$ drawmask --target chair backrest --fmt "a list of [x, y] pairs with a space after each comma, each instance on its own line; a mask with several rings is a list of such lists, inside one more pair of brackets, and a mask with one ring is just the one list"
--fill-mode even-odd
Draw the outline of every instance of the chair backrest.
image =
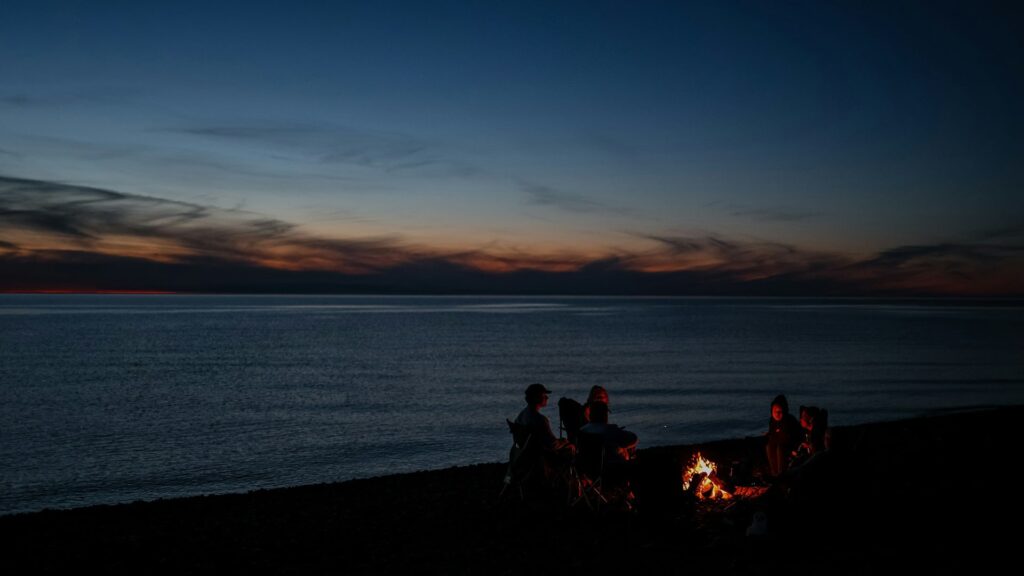
[[514, 486], [520, 497], [525, 499], [524, 489], [528, 485], [533, 485], [545, 478], [543, 455], [539, 442], [533, 441], [533, 433], [528, 427], [506, 419], [509, 430], [513, 438], [513, 444], [509, 454], [509, 461], [503, 487], [502, 494], [506, 493], [508, 487]]
[[527, 427], [521, 424], [511, 421], [513, 420], [506, 419], [509, 431], [512, 435], [514, 444], [521, 450], [526, 450], [528, 447], [533, 432]]
[[603, 437], [597, 434], [583, 432], [579, 432], [578, 437], [576, 463], [578, 471], [592, 480], [596, 480], [600, 478], [603, 473], [606, 446]]
[[587, 423], [584, 418], [584, 407], [578, 402], [570, 398], [564, 397], [558, 401], [559, 416], [561, 428], [565, 433], [567, 438], [571, 443], [576, 444], [580, 428]]

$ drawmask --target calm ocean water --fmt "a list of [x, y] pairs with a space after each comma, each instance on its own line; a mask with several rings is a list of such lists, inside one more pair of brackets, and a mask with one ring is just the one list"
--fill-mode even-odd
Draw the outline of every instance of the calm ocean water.
[[521, 410], [524, 386], [537, 380], [555, 391], [546, 412], [557, 428], [556, 398], [564, 395], [583, 400], [591, 384], [602, 384], [612, 392], [612, 420], [638, 433], [642, 447], [760, 434], [765, 428], [771, 397], [784, 391], [793, 405], [814, 404], [829, 408], [833, 425], [885, 420], [954, 408], [1024, 403], [1024, 304], [991, 306], [944, 302], [805, 299], [645, 299], [641, 298], [0, 295], [0, 513], [287, 486], [506, 459], [510, 440], [503, 420]]

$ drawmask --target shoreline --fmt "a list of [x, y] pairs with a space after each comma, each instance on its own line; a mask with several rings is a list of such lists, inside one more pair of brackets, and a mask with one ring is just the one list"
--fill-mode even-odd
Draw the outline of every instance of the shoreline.
[[[488, 463], [303, 486], [13, 514], [0, 516], [0, 535], [10, 551], [11, 564], [31, 573], [56, 573], [88, 567], [107, 572], [208, 572], [244, 569], [273, 573], [568, 573], [692, 572], [697, 566], [723, 573], [762, 573], [806, 569], [808, 562], [819, 562], [826, 573], [881, 573], [894, 564], [945, 571], [955, 565], [998, 564], [1017, 560], [1010, 541], [1022, 504], [1000, 492], [1012, 479], [1021, 436], [1016, 424], [1024, 417], [1024, 407], [972, 408], [908, 419], [835, 428], [828, 464], [798, 489], [775, 490], [762, 498], [723, 505], [692, 501], [678, 486], [682, 466], [696, 450], [727, 468], [730, 462], [758, 459], [760, 437], [641, 449], [637, 458], [636, 513], [593, 512], [542, 501], [498, 502], [505, 463]], [[768, 516], [767, 535], [748, 538], [745, 531], [756, 511]]]
[[[29, 515], [37, 513], [67, 511], [91, 508], [132, 505], [196, 498], [243, 495], [253, 492], [263, 492], [279, 490], [289, 490], [313, 486], [346, 484], [352, 482], [377, 480], [395, 476], [426, 474], [452, 468], [498, 465], [504, 466], [505, 462], [490, 461], [459, 463], [436, 468], [413, 469], [390, 472], [376, 475], [302, 484], [275, 486], [242, 491], [238, 490], [155, 497], [149, 499], [145, 498], [67, 506], [48, 506], [43, 508], [0, 512], [0, 519]], [[1015, 408], [1015, 405], [988, 404], [984, 405], [953, 406], [945, 408], [935, 408], [911, 415], [883, 420], [874, 420], [844, 425], [835, 427], [851, 427], [882, 424], [904, 420], [911, 420], [947, 415]], [[760, 435], [737, 438], [724, 438], [702, 441], [691, 444], [661, 444], [639, 449], [643, 453], [667, 450], [681, 450], [691, 446], [711, 445], [759, 438]]]
[[[293, 489], [313, 486], [342, 484], [350, 482], [381, 479], [387, 477], [441, 472], [449, 469], [499, 465], [504, 466], [505, 462], [488, 461], [454, 464], [436, 468], [409, 470], [317, 482], [254, 488], [250, 490], [230, 490], [202, 493], [142, 498], [112, 502], [103, 502], [71, 506], [49, 506], [44, 508], [20, 511], [0, 512], [0, 518], [48, 512], [64, 512], [95, 508], [134, 505], [199, 498], [242, 495], [254, 492], [262, 492]], [[869, 425], [879, 425], [906, 420], [914, 420], [939, 416], [996, 410], [1015, 407], [1012, 405], [970, 405], [931, 409], [906, 417], [864, 422], [836, 427], [845, 428]], [[747, 440], [760, 437], [760, 435], [719, 438], [687, 444], [660, 444], [639, 449], [644, 453], [666, 450], [681, 450], [691, 446], [699, 446]], [[551, 418], [558, 418], [555, 413]]]

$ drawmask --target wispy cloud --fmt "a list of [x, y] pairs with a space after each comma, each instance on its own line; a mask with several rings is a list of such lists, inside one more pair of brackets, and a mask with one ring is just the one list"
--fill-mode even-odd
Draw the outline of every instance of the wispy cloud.
[[862, 258], [820, 251], [811, 251], [783, 243], [726, 240], [713, 235], [683, 236], [646, 236], [663, 246], [663, 255], [656, 251], [642, 257], [641, 261], [655, 261], [665, 255], [671, 264], [686, 269], [698, 269], [720, 276], [726, 275], [736, 282], [750, 282], [764, 285], [817, 286], [830, 292], [853, 294], [894, 293], [948, 294], [989, 293], [1024, 294], [1024, 243], [1000, 243], [980, 241], [972, 243], [945, 243], [896, 247]]
[[912, 286], [922, 290], [944, 293], [997, 291], [1002, 287], [1014, 287], [1012, 291], [1024, 293], [1024, 242], [1012, 243], [979, 242], [975, 243], [943, 243], [897, 247], [883, 251], [871, 258], [853, 264], [847, 269], [852, 275], [875, 279], [879, 286], [897, 288]]
[[[25, 147], [29, 150], [46, 150], [64, 157], [92, 163], [101, 163], [116, 167], [130, 166], [129, 173], [140, 172], [154, 178], [156, 182], [163, 181], [167, 174], [172, 174], [177, 181], [187, 178], [193, 178], [197, 180], [226, 178], [241, 179], [245, 182], [269, 181], [267, 185], [278, 185], [272, 181], [301, 179], [331, 182], [356, 183], [364, 190], [368, 185], [356, 178], [332, 173], [328, 170], [314, 171], [304, 167], [301, 171], [277, 164], [268, 167], [268, 163], [249, 160], [219, 151], [205, 150], [201, 152], [173, 147], [148, 144], [109, 143], [100, 141], [59, 137], [33, 136], [25, 139]], [[23, 157], [32, 157], [32, 153], [26, 152]]]
[[874, 258], [864, 263], [865, 266], [905, 266], [916, 263], [941, 261], [948, 262], [968, 261], [982, 263], [1003, 261], [1008, 258], [1024, 255], [1024, 245], [967, 244], [940, 243], [942, 244], [905, 246], [887, 250], [882, 252]]
[[548, 186], [520, 180], [519, 187], [527, 196], [528, 202], [535, 205], [546, 206], [574, 213], [616, 213], [629, 212], [625, 209], [616, 209], [611, 206], [588, 198], [582, 195], [558, 190]]
[[793, 210], [782, 208], [750, 208], [734, 207], [731, 212], [733, 216], [744, 217], [759, 221], [776, 222], [793, 222], [805, 220], [820, 216], [820, 212], [803, 211]]
[[1015, 223], [1003, 226], [990, 228], [982, 231], [978, 236], [982, 240], [998, 242], [999, 241], [1019, 241], [1024, 243], [1024, 222]]
[[799, 210], [784, 206], [756, 206], [717, 200], [704, 204], [704, 208], [713, 208], [733, 216], [764, 222], [794, 222], [806, 220], [822, 216], [821, 212], [815, 211]]
[[404, 133], [369, 130], [352, 127], [326, 124], [316, 125], [293, 122], [248, 121], [204, 126], [193, 126], [169, 131], [207, 138], [229, 141], [260, 147], [326, 165], [339, 164], [376, 168], [386, 172], [438, 168], [448, 173], [466, 173], [469, 167], [460, 162], [453, 162], [443, 157], [437, 144]]
[[720, 275], [728, 275], [738, 281], [755, 281], [771, 278], [787, 277], [794, 280], [819, 282], [822, 274], [835, 276], [834, 280], [840, 280], [837, 271], [850, 264], [851, 259], [839, 255], [807, 250], [783, 243], [745, 240], [725, 239], [712, 234], [691, 236], [664, 236], [650, 235], [645, 237], [663, 246], [660, 254], [656, 251], [646, 258], [655, 260], [662, 259], [676, 266], [712, 271]]
[[29, 233], [35, 237], [48, 235], [56, 238], [60, 245], [71, 248], [112, 253], [129, 241], [144, 249], [148, 245], [156, 256], [173, 260], [202, 255], [222, 259], [286, 267], [317, 266], [355, 272], [390, 266], [412, 255], [402, 248], [397, 238], [325, 239], [302, 234], [290, 223], [252, 213], [54, 182], [0, 177], [0, 225], [7, 234]]
[[649, 235], [645, 237], [661, 244], [676, 254], [688, 254], [713, 252], [727, 257], [737, 251], [737, 245], [711, 235], [703, 236], [667, 236]]
[[39, 93], [14, 93], [0, 94], [0, 105], [24, 108], [43, 108], [59, 106], [64, 107], [77, 104], [90, 105], [123, 105], [133, 100], [137, 92], [114, 86], [107, 86], [84, 90], [53, 92], [43, 91]]
[[49, 105], [52, 101], [45, 99], [36, 97], [25, 94], [9, 94], [0, 96], [0, 104], [15, 107], [36, 107]]
[[308, 234], [292, 223], [239, 209], [227, 209], [58, 182], [0, 177], [0, 289], [82, 288], [171, 290], [463, 292], [792, 295], [964, 294], [1024, 294], [1024, 241], [994, 240], [895, 247], [861, 259], [784, 244], [722, 237], [714, 234], [635, 234], [646, 245], [592, 252], [554, 249], [544, 254], [489, 245], [446, 251], [397, 236], [333, 238]]

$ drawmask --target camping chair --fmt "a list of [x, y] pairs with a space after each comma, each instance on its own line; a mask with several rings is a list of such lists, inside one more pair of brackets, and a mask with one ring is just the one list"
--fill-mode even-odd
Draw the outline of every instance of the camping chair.
[[584, 418], [584, 406], [572, 399], [563, 396], [558, 402], [558, 406], [560, 425], [560, 432], [564, 432], [567, 440], [576, 446], [580, 428], [587, 423]]
[[510, 420], [505, 419], [513, 439], [513, 444], [510, 449], [509, 460], [499, 499], [503, 497], [510, 488], [518, 492], [521, 500], [525, 499], [524, 488], [527, 484], [543, 477], [543, 470], [542, 455], [538, 445], [531, 441], [532, 434], [529, 428]]
[[620, 463], [608, 456], [610, 447], [603, 436], [581, 431], [579, 435], [579, 448], [577, 454], [577, 466], [582, 479], [582, 494], [573, 504], [584, 502], [591, 510], [598, 511], [605, 505], [611, 504], [625, 511], [633, 511], [634, 496], [630, 486], [628, 466], [632, 463]]
[[602, 489], [605, 458], [605, 445], [604, 440], [601, 436], [591, 433], [579, 432], [577, 436], [578, 440], [576, 458], [576, 465], [581, 481], [581, 488], [579, 496], [572, 503], [573, 505], [583, 502], [592, 510], [599, 510], [602, 505], [609, 503]]

